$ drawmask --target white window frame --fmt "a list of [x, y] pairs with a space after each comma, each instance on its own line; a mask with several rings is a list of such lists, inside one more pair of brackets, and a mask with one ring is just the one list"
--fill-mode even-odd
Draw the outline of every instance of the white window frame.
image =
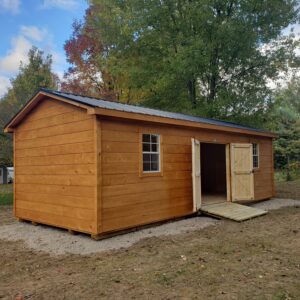
[[[160, 134], [148, 133], [147, 134], [146, 132], [141, 134], [142, 152], [142, 171], [144, 174], [159, 173], [161, 172], [161, 138]], [[143, 158], [144, 154], [150, 154], [150, 158], [151, 156], [151, 154], [157, 154], [158, 156], [158, 170], [154, 170], [146, 171], [144, 169], [144, 160]], [[156, 152], [151, 150], [151, 146], [152, 144], [151, 140], [151, 136], [156, 136], [158, 142], [156, 143], [158, 147]], [[144, 143], [143, 140], [143, 136], [145, 135], [150, 135], [150, 143]], [[150, 151], [144, 151], [143, 149], [143, 145], [145, 144], [149, 144], [150, 146]], [[150, 169], [151, 167], [151, 160], [150, 162]]]
[[[260, 160], [259, 145], [258, 143], [252, 143], [253, 151], [252, 150], [253, 162], [253, 169], [259, 169], [260, 164]], [[257, 166], [254, 165], [254, 157], [258, 158], [257, 159]], [[255, 147], [256, 147], [256, 153], [254, 153], [254, 151]], [[253, 145], [257, 145], [255, 146]]]

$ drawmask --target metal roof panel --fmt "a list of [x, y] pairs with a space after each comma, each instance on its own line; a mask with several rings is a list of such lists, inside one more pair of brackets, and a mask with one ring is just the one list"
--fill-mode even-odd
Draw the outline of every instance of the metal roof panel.
[[194, 122], [215, 125], [223, 126], [240, 129], [250, 130], [255, 132], [270, 133], [270, 132], [265, 130], [246, 126], [230, 122], [217, 120], [213, 119], [200, 117], [178, 113], [170, 112], [149, 108], [144, 107], [136, 105], [131, 105], [115, 102], [94, 98], [83, 96], [57, 91], [46, 89], [41, 89], [41, 90], [54, 95], [58, 96], [93, 107], [97, 107], [105, 109], [141, 114], [160, 117]]

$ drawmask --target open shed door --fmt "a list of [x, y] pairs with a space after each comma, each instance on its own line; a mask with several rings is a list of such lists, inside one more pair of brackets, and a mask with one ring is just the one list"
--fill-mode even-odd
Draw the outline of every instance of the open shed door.
[[252, 148], [252, 144], [245, 143], [237, 143], [239, 144], [233, 143], [235, 144], [231, 144], [231, 172], [232, 194], [232, 202], [239, 201], [246, 201], [254, 199], [254, 186], [253, 163]]
[[193, 211], [196, 211], [200, 209], [201, 205], [201, 176], [200, 155], [200, 142], [192, 137], [192, 170], [193, 190]]

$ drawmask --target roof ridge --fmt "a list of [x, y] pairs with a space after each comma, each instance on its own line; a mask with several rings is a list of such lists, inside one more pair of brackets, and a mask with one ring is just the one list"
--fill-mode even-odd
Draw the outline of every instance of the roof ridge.
[[77, 96], [96, 100], [111, 102], [114, 103], [118, 103], [122, 104], [124, 103], [114, 101], [101, 98], [88, 96], [80, 94], [73, 93], [69, 92], [62, 91], [49, 89], [45, 88], [41, 88], [41, 90], [45, 90], [49, 92], [56, 93], [61, 93], [69, 95]]

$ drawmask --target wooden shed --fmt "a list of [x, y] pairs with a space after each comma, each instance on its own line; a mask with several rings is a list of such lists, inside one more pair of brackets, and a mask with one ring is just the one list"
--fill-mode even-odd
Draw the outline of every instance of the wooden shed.
[[267, 199], [274, 195], [272, 142], [274, 134], [261, 130], [225, 122], [112, 102], [55, 91], [41, 89], [6, 126], [5, 132], [12, 132], [14, 136], [14, 164], [15, 168], [14, 205], [14, 214], [18, 218], [69, 229], [90, 234], [95, 237], [126, 229], [192, 214], [198, 211], [205, 204], [217, 202], [240, 202]]

